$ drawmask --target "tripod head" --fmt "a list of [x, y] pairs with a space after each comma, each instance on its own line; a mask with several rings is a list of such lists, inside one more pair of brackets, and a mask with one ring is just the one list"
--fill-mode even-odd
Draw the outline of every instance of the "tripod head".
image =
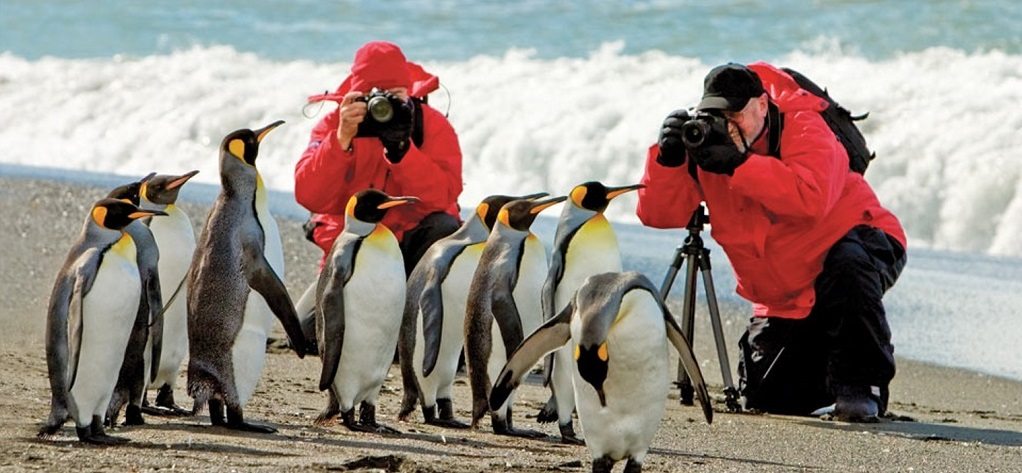
[[686, 227], [690, 232], [698, 232], [703, 230], [704, 225], [710, 223], [709, 217], [703, 204], [699, 204], [695, 210], [694, 210]]

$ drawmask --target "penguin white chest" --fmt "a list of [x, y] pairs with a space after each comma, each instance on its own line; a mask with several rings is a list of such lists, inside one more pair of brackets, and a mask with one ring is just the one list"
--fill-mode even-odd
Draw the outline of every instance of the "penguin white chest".
[[[141, 290], [141, 285], [136, 262], [136, 248], [131, 238], [125, 235], [120, 241], [107, 250], [99, 267], [91, 290], [83, 297], [80, 321], [82, 334], [75, 382], [71, 389], [71, 394], [77, 408], [79, 426], [89, 425], [92, 416], [105, 414], [114, 387], [123, 361], [125, 351], [137, 313]], [[74, 319], [78, 314], [69, 315]]]
[[[601, 406], [599, 398], [593, 386], [581, 378], [576, 365], [574, 372], [575, 392], [578, 413], [591, 454], [595, 459], [607, 455], [615, 459], [631, 457], [641, 462], [647, 452], [665, 411], [665, 401], [669, 387], [668, 348], [662, 313], [656, 301], [646, 291], [631, 291], [623, 297], [618, 317], [613, 324], [607, 337], [608, 371], [604, 386], [606, 406]], [[572, 342], [577, 345], [581, 332], [581, 322], [576, 318], [571, 323]]]
[[343, 346], [334, 386], [343, 411], [367, 399], [372, 401], [383, 383], [392, 360], [400, 329], [404, 309], [406, 285], [403, 258], [396, 239], [384, 225], [378, 225], [372, 233], [364, 239], [357, 252], [351, 276], [344, 288], [344, 316], [345, 326]]

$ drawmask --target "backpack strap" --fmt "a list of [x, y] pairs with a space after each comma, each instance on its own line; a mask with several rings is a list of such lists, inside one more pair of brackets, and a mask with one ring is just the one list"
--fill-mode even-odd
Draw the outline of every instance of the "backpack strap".
[[773, 102], [768, 102], [768, 122], [769, 128], [768, 133], [768, 155], [780, 159], [780, 136], [783, 128], [784, 116]]

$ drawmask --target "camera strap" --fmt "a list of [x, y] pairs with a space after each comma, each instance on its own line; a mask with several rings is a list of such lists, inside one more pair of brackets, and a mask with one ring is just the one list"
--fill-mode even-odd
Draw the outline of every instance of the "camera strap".
[[412, 142], [415, 144], [416, 148], [421, 148], [424, 139], [423, 120], [424, 122], [422, 108], [426, 101], [416, 97], [411, 98], [414, 104], [413, 119], [413, 125], [411, 137]]

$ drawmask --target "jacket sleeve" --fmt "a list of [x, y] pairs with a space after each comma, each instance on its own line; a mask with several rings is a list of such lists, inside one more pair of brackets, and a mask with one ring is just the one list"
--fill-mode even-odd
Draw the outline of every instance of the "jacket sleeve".
[[648, 150], [647, 154], [645, 172], [641, 182], [645, 187], [638, 190], [637, 216], [644, 225], [656, 228], [682, 228], [689, 222], [692, 212], [703, 199], [699, 186], [689, 173], [687, 163], [676, 167], [667, 167], [658, 163], [659, 149], [658, 144], [653, 144]]
[[786, 116], [781, 141], [781, 159], [755, 154], [751, 155], [745, 163], [737, 168], [730, 184], [732, 191], [759, 202], [769, 211], [779, 216], [817, 220], [825, 216], [841, 196], [849, 170], [847, 154], [837, 138], [816, 111], [801, 111]]
[[419, 207], [429, 212], [445, 211], [454, 207], [462, 191], [462, 156], [457, 135], [448, 121], [437, 111], [425, 107], [423, 124], [424, 128], [423, 146], [419, 149], [413, 142], [402, 160], [397, 164], [389, 163], [392, 178], [397, 182], [405, 195], [418, 197], [421, 201]]
[[345, 176], [355, 161], [355, 154], [341, 148], [336, 138], [336, 131], [339, 120], [339, 111], [335, 110], [329, 114], [313, 129], [308, 146], [296, 165], [295, 174], [295, 198], [298, 203], [312, 212], [322, 214], [342, 214], [346, 203], [341, 200], [344, 195], [351, 194], [345, 187]]

